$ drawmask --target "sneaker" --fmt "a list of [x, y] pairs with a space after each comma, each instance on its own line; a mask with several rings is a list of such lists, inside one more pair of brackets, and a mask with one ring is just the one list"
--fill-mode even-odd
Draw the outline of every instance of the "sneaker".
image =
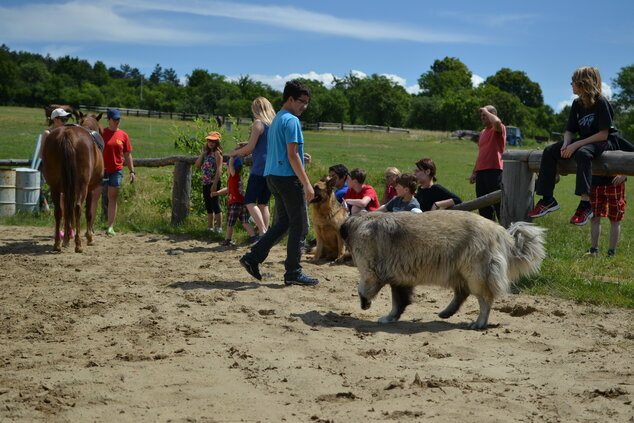
[[560, 207], [556, 200], [554, 199], [547, 204], [542, 198], [531, 212], [529, 212], [528, 217], [533, 218], [541, 217], [550, 212], [558, 210]]
[[301, 273], [295, 277], [293, 277], [290, 279], [285, 278], [284, 282], [287, 286], [291, 285], [295, 285], [308, 286], [315, 285], [319, 283], [318, 279], [309, 277], [306, 275], [302, 273]]
[[599, 249], [594, 247], [591, 247], [584, 255], [584, 256], [589, 257], [594, 257], [598, 256], [599, 252]]
[[109, 227], [106, 232], [107, 235], [114, 236], [116, 235], [116, 233], [113, 229], [112, 227]]
[[225, 239], [221, 244], [221, 246], [228, 247], [234, 247], [237, 245], [230, 239]]
[[220, 227], [216, 228], [214, 228], [213, 232], [214, 230], [214, 232], [219, 234], [222, 233], [222, 228]]
[[240, 263], [245, 269], [249, 274], [258, 280], [262, 280], [262, 277], [257, 263], [253, 263], [246, 257], [248, 256], [243, 256], [239, 261]]
[[613, 249], [608, 249], [607, 254], [608, 257], [614, 257], [615, 255], [615, 250]]
[[208, 229], [207, 227], [207, 231], [211, 232], [215, 232], [215, 228], [213, 228], [209, 227]]
[[570, 220], [570, 223], [573, 224], [580, 226], [584, 225], [593, 217], [593, 213], [591, 209], [582, 209], [578, 208], [573, 216]]

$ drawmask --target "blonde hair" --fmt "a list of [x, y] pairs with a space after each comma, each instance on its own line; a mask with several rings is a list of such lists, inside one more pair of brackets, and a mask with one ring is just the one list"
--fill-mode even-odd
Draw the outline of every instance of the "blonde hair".
[[401, 172], [395, 167], [388, 167], [385, 171], [385, 176], [389, 175], [387, 174], [392, 174], [396, 176], [400, 176], [401, 174]]
[[593, 106], [598, 96], [602, 96], [602, 82], [599, 70], [595, 67], [581, 67], [576, 69], [572, 76], [572, 82], [575, 84], [579, 91], [579, 99], [582, 105], [586, 108]]
[[251, 108], [254, 118], [262, 121], [268, 125], [270, 125], [276, 114], [273, 107], [269, 101], [265, 97], [259, 96], [253, 100]]

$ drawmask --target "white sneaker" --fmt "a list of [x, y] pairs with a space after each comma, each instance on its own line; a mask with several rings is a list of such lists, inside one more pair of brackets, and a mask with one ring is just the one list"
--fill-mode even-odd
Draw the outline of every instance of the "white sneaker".
[[223, 232], [222, 228], [218, 227], [219, 228], [215, 228], [214, 231], [217, 233], [221, 234]]

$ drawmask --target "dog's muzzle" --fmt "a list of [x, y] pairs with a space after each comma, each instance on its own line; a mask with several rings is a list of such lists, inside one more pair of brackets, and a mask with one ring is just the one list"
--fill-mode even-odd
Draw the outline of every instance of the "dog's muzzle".
[[367, 299], [363, 295], [359, 295], [361, 308], [364, 310], [366, 310], [370, 308], [371, 307], [372, 301]]

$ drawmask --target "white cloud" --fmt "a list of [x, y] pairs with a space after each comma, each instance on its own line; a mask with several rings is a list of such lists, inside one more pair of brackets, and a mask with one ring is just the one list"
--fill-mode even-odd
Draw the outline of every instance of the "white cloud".
[[[285, 75], [275, 75], [253, 74], [247, 75], [252, 79], [267, 84], [278, 91], [282, 91], [286, 82], [293, 79], [300, 78], [315, 80], [322, 82], [326, 88], [332, 88], [335, 78], [342, 78], [348, 75], [337, 76], [331, 73], [319, 73], [311, 71], [307, 73], [292, 73]], [[395, 83], [404, 87], [408, 93], [413, 94], [419, 93], [420, 89], [418, 85], [407, 86], [407, 79], [394, 74], [381, 74]], [[367, 74], [358, 70], [351, 70], [349, 73], [358, 78], [368, 78]], [[226, 78], [231, 81], [236, 81], [242, 76], [230, 76]]]
[[481, 77], [481, 76], [474, 74], [473, 73], [471, 79], [472, 85], [475, 89], [477, 87], [484, 82], [484, 78]]
[[455, 32], [431, 30], [425, 30], [418, 26], [410, 26], [382, 21], [363, 20], [337, 17], [329, 14], [315, 12], [290, 6], [274, 6], [218, 1], [185, 0], [177, 3], [164, 0], [138, 0], [134, 2], [119, 0], [110, 0], [109, 5], [117, 4], [130, 8], [207, 16], [222, 17], [261, 23], [276, 27], [280, 27], [305, 32], [309, 32], [369, 40], [402, 40], [423, 43], [483, 43], [486, 38], [470, 34], [463, 34]]
[[144, 22], [124, 17], [116, 13], [112, 4], [106, 5], [70, 1], [65, 3], [55, 4], [31, 4], [14, 7], [0, 7], [2, 22], [0, 26], [0, 37], [5, 43], [46, 42], [53, 44], [106, 42], [179, 45], [197, 43], [210, 39], [211, 35], [182, 29], [170, 29], [168, 25], [159, 25], [155, 22]]
[[610, 98], [611, 98], [613, 94], [611, 86], [606, 83], [602, 81], [602, 92], [605, 97], [609, 99]]

